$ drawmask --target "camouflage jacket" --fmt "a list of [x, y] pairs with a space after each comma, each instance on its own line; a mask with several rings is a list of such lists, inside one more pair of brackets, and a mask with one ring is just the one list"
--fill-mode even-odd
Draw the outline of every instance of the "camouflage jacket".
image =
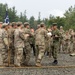
[[0, 48], [6, 48], [4, 47], [9, 46], [8, 41], [8, 34], [6, 30], [4, 29], [0, 29]]
[[24, 38], [25, 40], [23, 33], [23, 31], [19, 28], [17, 28], [14, 32], [14, 47], [17, 48], [24, 48]]
[[45, 30], [46, 29], [40, 28], [36, 30], [35, 33], [35, 44], [38, 45], [45, 45], [46, 39], [48, 39], [47, 31]]

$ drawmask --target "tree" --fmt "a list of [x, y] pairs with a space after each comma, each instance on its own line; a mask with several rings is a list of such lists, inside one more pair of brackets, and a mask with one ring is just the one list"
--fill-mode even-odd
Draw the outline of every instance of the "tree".
[[41, 16], [41, 13], [39, 11], [37, 23], [38, 24], [42, 23], [41, 22], [41, 18], [40, 20]]
[[31, 16], [29, 20], [30, 26], [33, 28], [35, 28], [34, 22], [35, 20], [34, 16]]
[[75, 5], [73, 8], [72, 6], [64, 13], [65, 19], [65, 28], [67, 29], [71, 28], [75, 29]]

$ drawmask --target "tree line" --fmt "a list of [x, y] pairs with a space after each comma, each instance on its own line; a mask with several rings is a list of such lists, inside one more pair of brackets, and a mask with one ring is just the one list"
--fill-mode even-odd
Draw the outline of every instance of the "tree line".
[[73, 6], [69, 7], [66, 11], [65, 9], [65, 12], [63, 17], [57, 16], [56, 17], [50, 14], [49, 17], [50, 18], [44, 18], [43, 20], [39, 17], [41, 17], [41, 12], [38, 13], [38, 19], [36, 20], [34, 16], [31, 16], [28, 20], [26, 13], [26, 9], [25, 11], [20, 13], [20, 15], [17, 15], [17, 10], [16, 10], [14, 5], [12, 8], [8, 7], [8, 4], [4, 4], [0, 3], [0, 21], [4, 22], [4, 21], [6, 10], [7, 8], [10, 22], [15, 22], [20, 21], [24, 23], [25, 22], [29, 22], [31, 26], [31, 27], [36, 28], [38, 24], [41, 24], [39, 23], [44, 22], [48, 28], [49, 27], [53, 24], [51, 23], [57, 23], [58, 25], [58, 27], [63, 26], [65, 30], [71, 28], [75, 30], [75, 6]]

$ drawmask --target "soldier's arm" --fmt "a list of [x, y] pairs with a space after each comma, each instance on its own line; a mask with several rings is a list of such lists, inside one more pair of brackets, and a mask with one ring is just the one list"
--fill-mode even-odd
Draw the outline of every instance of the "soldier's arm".
[[4, 30], [3, 35], [3, 40], [6, 47], [9, 48], [9, 43], [8, 39], [8, 35]]
[[49, 37], [47, 34], [48, 33], [45, 29], [44, 35], [45, 33], [45, 37], [48, 41]]
[[25, 39], [23, 31], [21, 31], [20, 30], [19, 35], [22, 40], [26, 40]]

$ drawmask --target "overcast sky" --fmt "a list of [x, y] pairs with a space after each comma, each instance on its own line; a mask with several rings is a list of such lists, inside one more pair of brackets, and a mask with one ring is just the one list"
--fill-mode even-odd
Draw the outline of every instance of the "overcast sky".
[[0, 0], [0, 3], [4, 3], [2, 4], [7, 3], [9, 7], [11, 7], [15, 6], [15, 7], [17, 11], [18, 16], [20, 13], [20, 12], [24, 12], [24, 10], [27, 10], [27, 17], [30, 18], [30, 16], [34, 16], [37, 20], [38, 16], [38, 12], [41, 12], [41, 18], [48, 18], [50, 14], [54, 15], [55, 16], [61, 16], [62, 18], [64, 11], [65, 13], [65, 9], [66, 11], [70, 6], [74, 6], [75, 4], [75, 0]]

